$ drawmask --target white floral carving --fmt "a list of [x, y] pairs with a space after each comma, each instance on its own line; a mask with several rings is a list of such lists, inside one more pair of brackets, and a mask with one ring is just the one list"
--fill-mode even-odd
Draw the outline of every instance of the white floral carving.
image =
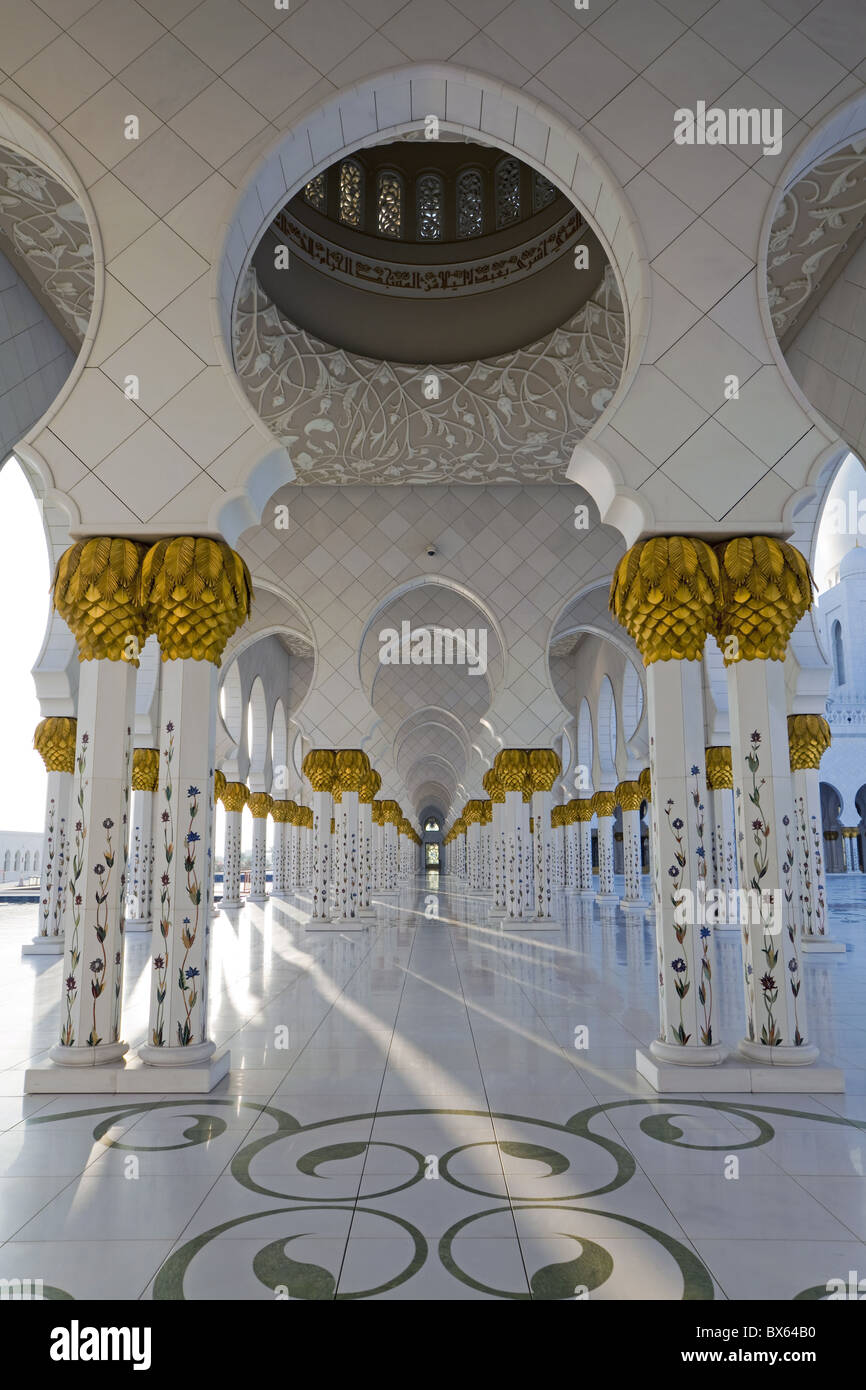
[[0, 153], [0, 237], [7, 241], [14, 255], [23, 261], [40, 290], [55, 306], [77, 339], [82, 341], [89, 322], [94, 293], [93, 249], [84, 211], [67, 188], [52, 176], [9, 149], [1, 148]]
[[768, 296], [772, 319], [777, 336], [781, 338], [804, 316], [804, 311], [839, 255], [850, 247], [854, 236], [859, 240], [866, 206], [866, 153], [861, 146], [850, 145], [818, 164], [787, 191], [778, 208], [771, 230], [768, 252]]
[[[602, 412], [619, 383], [625, 352], [625, 318], [614, 277], [608, 268], [597, 291], [566, 324], [526, 348], [488, 360], [435, 368], [377, 361], [334, 348], [300, 329], [271, 303], [251, 269], [239, 294], [234, 329], [234, 358], [239, 377], [254, 407], [289, 451], [299, 483], [399, 483], [449, 480], [469, 483], [521, 481], [562, 482], [570, 453]], [[439, 400], [426, 400], [423, 383], [428, 370], [435, 370], [442, 388]]]

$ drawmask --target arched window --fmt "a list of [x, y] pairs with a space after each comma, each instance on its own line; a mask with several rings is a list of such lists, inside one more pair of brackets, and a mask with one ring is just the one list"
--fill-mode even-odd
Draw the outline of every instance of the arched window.
[[584, 696], [581, 702], [578, 718], [577, 743], [577, 764], [575, 782], [575, 790], [579, 793], [592, 790], [593, 744], [593, 733], [591, 713], [588, 701]]
[[616, 777], [617, 722], [616, 707], [612, 686], [609, 678], [606, 674], [602, 679], [596, 708], [597, 714], [598, 752], [601, 776], [605, 781]]
[[533, 175], [533, 212], [538, 212], [552, 203], [557, 195], [557, 188], [537, 170]]
[[326, 209], [327, 199], [326, 176], [324, 172], [314, 177], [304, 188], [303, 195], [306, 202], [316, 210], [324, 213]]
[[30, 864], [31, 858], [30, 851], [25, 851], [23, 869], [24, 873], [29, 872], [30, 868]]
[[470, 238], [481, 234], [483, 230], [483, 180], [480, 170], [468, 169], [460, 173], [457, 182], [457, 236], [461, 239]]
[[416, 213], [417, 235], [419, 240], [439, 240], [443, 234], [443, 212], [444, 190], [442, 177], [435, 173], [424, 173], [416, 181]]
[[846, 679], [843, 642], [840, 622], [836, 620], [832, 628], [832, 650], [835, 685], [840, 686], [845, 684]]
[[633, 736], [639, 724], [643, 708], [643, 692], [639, 675], [636, 668], [632, 662], [628, 661], [625, 666], [622, 687], [622, 697], [623, 733], [628, 740]]
[[348, 159], [341, 162], [339, 178], [339, 220], [350, 227], [361, 227], [363, 220], [364, 176], [362, 168], [355, 160]]
[[21, 856], [20, 851], [15, 851], [14, 864], [13, 868], [15, 872], [20, 871], [21, 865]]
[[40, 851], [35, 851], [33, 859], [33, 868], [34, 872], [38, 872], [40, 867]]
[[520, 163], [515, 157], [507, 157], [496, 165], [495, 187], [496, 229], [502, 228], [519, 219], [520, 213]]
[[403, 227], [403, 185], [400, 176], [393, 171], [383, 170], [377, 176], [377, 230], [381, 236], [400, 237]]
[[9, 872], [11, 867], [11, 851], [7, 850], [4, 856], [4, 872]]

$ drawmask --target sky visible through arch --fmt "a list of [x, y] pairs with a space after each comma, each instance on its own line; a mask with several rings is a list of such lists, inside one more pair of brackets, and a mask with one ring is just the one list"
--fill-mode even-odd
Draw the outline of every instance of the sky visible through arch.
[[11, 457], [0, 470], [0, 665], [0, 728], [3, 738], [3, 754], [0, 763], [0, 829], [10, 831], [39, 831], [43, 830], [46, 775], [41, 758], [33, 747], [33, 732], [41, 716], [31, 671], [42, 645], [49, 608], [49, 562], [39, 505], [17, 461]]

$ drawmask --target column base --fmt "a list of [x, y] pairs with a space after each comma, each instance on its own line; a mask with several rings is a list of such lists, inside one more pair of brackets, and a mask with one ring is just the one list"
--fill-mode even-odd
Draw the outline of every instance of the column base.
[[832, 953], [845, 953], [847, 948], [845, 943], [837, 940], [824, 937], [805, 937], [800, 938], [800, 950], [807, 954]]
[[227, 899], [223, 898], [220, 902], [220, 910], [228, 910], [237, 909], [243, 906], [243, 900], [239, 898], [237, 899]]
[[246, 902], [253, 902], [262, 903], [267, 901], [270, 895], [266, 893], [264, 894], [255, 894], [251, 893], [247, 895]]
[[[230, 1070], [230, 1052], [226, 1050], [213, 1056], [214, 1043], [201, 1045], [211, 1050], [198, 1061], [187, 1065], [177, 1065], [174, 1058], [156, 1067], [143, 1062], [139, 1055], [126, 1062], [121, 1057], [104, 1066], [58, 1066], [49, 1060], [25, 1071], [25, 1092], [29, 1094], [75, 1093], [124, 1094], [181, 1092], [186, 1093], [209, 1092]], [[198, 1047], [191, 1049], [152, 1049], [158, 1052], [202, 1051]]]
[[359, 908], [357, 913], [358, 917], [369, 919], [375, 919], [376, 915], [376, 911], [374, 907], [370, 906], [368, 907]]
[[152, 930], [153, 923], [153, 919], [126, 918], [124, 925], [124, 934], [131, 932], [147, 932]]
[[721, 1045], [702, 1047], [684, 1047], [665, 1043], [659, 1040], [655, 1040], [649, 1044], [649, 1054], [657, 1063], [682, 1067], [703, 1068], [720, 1065], [728, 1055], [729, 1048]]
[[512, 918], [503, 915], [489, 918], [491, 924], [498, 925], [504, 929], [520, 929], [529, 927], [535, 930], [546, 930], [559, 931], [561, 927], [561, 922], [548, 918], [540, 919], [536, 917]]
[[751, 1062], [770, 1068], [810, 1067], [819, 1057], [819, 1049], [815, 1045], [767, 1047], [747, 1039], [741, 1039], [737, 1046], [740, 1054]]
[[594, 896], [596, 901], [601, 903], [618, 901], [615, 893], [612, 889], [610, 892], [600, 891], [596, 891]]
[[22, 957], [28, 955], [62, 955], [64, 950], [64, 937], [52, 937], [38, 936], [30, 942], [23, 945], [21, 949]]
[[621, 899], [619, 905], [625, 912], [642, 913], [647, 909], [646, 899], [640, 898], [638, 899]]
[[678, 1093], [834, 1093], [844, 1092], [844, 1075], [839, 1069], [825, 1067], [781, 1068], [748, 1064], [746, 1059], [730, 1056], [717, 1065], [707, 1068], [670, 1064], [658, 1061], [645, 1049], [636, 1049], [636, 1070], [657, 1092]]
[[305, 931], [330, 931], [337, 932], [366, 931], [367, 923], [356, 918], [343, 920], [339, 919], [319, 919], [310, 920], [305, 926]]
[[51, 1048], [48, 1055], [51, 1063], [64, 1070], [92, 1069], [120, 1061], [128, 1050], [128, 1043], [122, 1042], [100, 1045], [96, 1047], [66, 1047], [58, 1044]]

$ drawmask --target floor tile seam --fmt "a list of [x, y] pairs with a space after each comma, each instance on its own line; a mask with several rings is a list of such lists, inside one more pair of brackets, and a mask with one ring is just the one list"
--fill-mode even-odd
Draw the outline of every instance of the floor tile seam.
[[413, 956], [417, 940], [417, 926], [413, 923], [410, 928], [412, 935], [406, 968], [403, 972], [403, 982], [400, 992], [400, 996], [383, 1069], [382, 1077], [376, 1097], [372, 1105], [372, 1119], [364, 1159], [359, 1177], [358, 1190], [346, 1234], [346, 1239], [335, 1284], [335, 1296], [338, 1291], [343, 1275], [348, 1248], [358, 1209], [358, 1204], [369, 1157], [369, 1144], [372, 1138], [383, 1090], [388, 1060], [398, 1024], [400, 1009], [408, 982], [408, 967]]
[[[362, 959], [356, 963], [350, 974], [340, 988], [340, 995], [329, 1004], [326, 1012], [307, 1039], [298, 1055], [290, 1065], [283, 1079], [290, 1074], [309, 1047], [318, 1032], [332, 1015], [337, 1007], [337, 999], [343, 995], [350, 984], [356, 977], [362, 966], [368, 959], [374, 948], [375, 942], [372, 938], [367, 944], [367, 948]], [[271, 1002], [269, 998], [269, 1006]]]
[[505, 1193], [514, 1230], [514, 1235], [518, 1240], [518, 1245], [527, 1291], [531, 1293], [530, 1277], [523, 1251], [519, 1243], [517, 1224], [509, 1191], [496, 1133], [496, 1128], [491, 1107], [488, 1089], [480, 1056], [471, 1014], [466, 998], [464, 985], [453, 937], [454, 927], [448, 926], [449, 943], [459, 982], [468, 1024], [481, 1080], [482, 1089], [496, 1144], [497, 1156], [505, 1188]]

